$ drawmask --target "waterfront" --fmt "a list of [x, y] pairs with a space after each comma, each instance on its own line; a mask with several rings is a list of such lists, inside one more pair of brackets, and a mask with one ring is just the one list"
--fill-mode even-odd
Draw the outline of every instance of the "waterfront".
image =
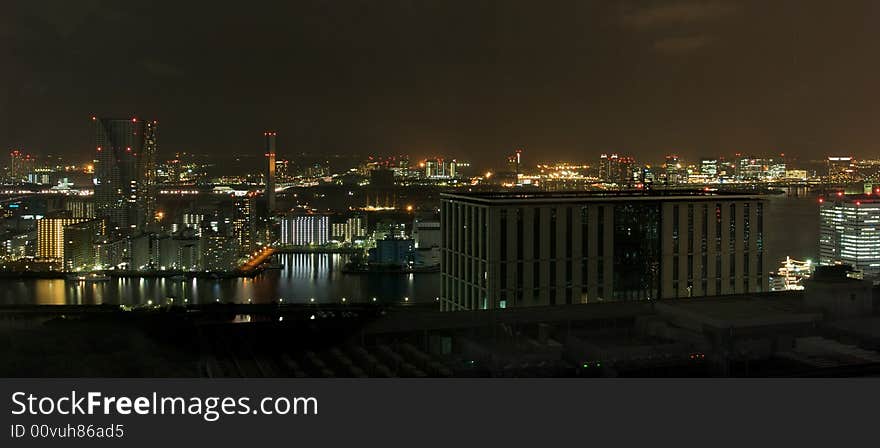
[[[279, 270], [268, 270], [253, 278], [175, 280], [170, 278], [115, 278], [105, 282], [72, 282], [61, 279], [0, 279], [0, 304], [127, 304], [166, 303], [170, 297], [179, 303], [186, 300], [190, 303], [208, 303], [216, 301], [246, 303], [265, 303], [282, 299], [288, 303], [309, 303], [313, 298], [315, 303], [341, 303], [343, 298], [352, 303], [371, 302], [375, 296], [377, 302], [403, 302], [407, 297], [411, 303], [423, 303], [433, 301], [440, 294], [440, 273], [398, 274], [389, 273], [343, 274], [341, 270], [349, 256], [344, 254], [319, 254], [300, 253], [275, 255], [284, 268]], [[768, 196], [766, 225], [769, 271], [775, 270], [787, 255], [797, 259], [816, 258], [818, 230], [817, 200], [815, 194], [800, 190], [777, 196]]]
[[434, 301], [439, 291], [439, 273], [403, 274], [342, 274], [341, 269], [349, 256], [342, 254], [278, 254], [277, 261], [283, 264], [283, 268], [268, 270], [253, 278], [208, 279], [204, 278], [180, 280], [168, 278], [115, 278], [105, 282], [73, 282], [60, 279], [0, 279], [0, 304], [127, 304], [166, 303], [170, 297], [179, 303], [185, 300], [191, 303], [210, 303], [216, 301], [246, 303], [265, 303], [282, 299], [287, 303], [309, 303], [313, 298], [315, 303], [340, 303], [344, 297], [348, 303], [371, 302], [374, 297], [378, 303], [403, 302], [408, 298], [412, 303]]

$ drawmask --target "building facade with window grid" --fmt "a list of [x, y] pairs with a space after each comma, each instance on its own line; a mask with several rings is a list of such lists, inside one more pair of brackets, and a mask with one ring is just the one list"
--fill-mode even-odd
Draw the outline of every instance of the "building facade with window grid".
[[849, 264], [870, 278], [880, 275], [880, 200], [874, 195], [841, 195], [821, 198], [819, 206], [820, 226], [819, 251], [819, 265]]
[[443, 195], [441, 213], [442, 245], [441, 268], [441, 309], [446, 310], [466, 310], [707, 296], [760, 292], [768, 290], [765, 272], [764, 200], [755, 195], [678, 191], [656, 193], [634, 192], [592, 193], [451, 193]]

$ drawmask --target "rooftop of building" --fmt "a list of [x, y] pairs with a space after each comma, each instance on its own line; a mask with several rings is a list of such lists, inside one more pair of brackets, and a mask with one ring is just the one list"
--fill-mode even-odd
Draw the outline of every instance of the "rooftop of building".
[[819, 202], [831, 204], [837, 203], [854, 204], [856, 205], [869, 204], [875, 205], [880, 203], [880, 189], [876, 193], [850, 194], [846, 194], [842, 192], [819, 197]]
[[608, 201], [659, 200], [667, 201], [688, 200], [717, 200], [721, 198], [728, 200], [745, 199], [751, 200], [760, 199], [765, 191], [743, 191], [703, 189], [629, 189], [631, 190], [597, 191], [489, 191], [461, 192], [447, 192], [440, 195], [445, 199], [450, 199], [481, 203], [502, 203], [527, 201], [532, 202], [571, 202]]
[[809, 280], [813, 283], [817, 282], [828, 283], [862, 283], [862, 280], [850, 276], [855, 271], [852, 266], [845, 264], [838, 264], [840, 265], [822, 266], [817, 266], [813, 274]]
[[805, 310], [803, 304], [803, 294], [787, 292], [785, 293], [771, 293], [724, 296], [718, 298], [660, 301], [655, 303], [655, 309], [660, 316], [688, 321], [696, 327], [719, 329], [766, 327], [781, 325], [802, 324], [821, 321], [823, 315]]

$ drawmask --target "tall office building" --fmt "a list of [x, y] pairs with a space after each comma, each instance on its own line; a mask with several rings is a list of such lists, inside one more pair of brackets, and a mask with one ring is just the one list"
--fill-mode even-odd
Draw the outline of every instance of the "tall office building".
[[676, 191], [664, 193], [630, 192], [606, 193], [451, 193], [442, 195], [441, 222], [442, 233], [441, 306], [442, 310], [463, 310], [723, 295], [767, 291], [767, 279], [765, 275], [764, 202], [759, 196]]
[[866, 276], [880, 276], [880, 199], [871, 195], [842, 195], [820, 198], [819, 208], [820, 218], [819, 265], [848, 264], [861, 271]]
[[266, 186], [265, 192], [267, 205], [267, 212], [270, 216], [274, 212], [275, 207], [276, 155], [276, 137], [277, 133], [273, 131], [268, 131], [264, 133], [265, 139], [265, 155], [267, 159], [266, 172], [265, 178]]
[[317, 214], [291, 214], [282, 218], [281, 223], [281, 244], [298, 246], [311, 245], [323, 245], [329, 242], [330, 233], [329, 216]]
[[96, 128], [96, 154], [94, 162], [95, 206], [97, 216], [106, 219], [111, 229], [138, 229], [152, 223], [155, 218], [155, 187], [156, 183], [155, 162], [157, 147], [157, 122], [145, 122], [136, 118], [126, 119], [100, 119], [93, 117]]

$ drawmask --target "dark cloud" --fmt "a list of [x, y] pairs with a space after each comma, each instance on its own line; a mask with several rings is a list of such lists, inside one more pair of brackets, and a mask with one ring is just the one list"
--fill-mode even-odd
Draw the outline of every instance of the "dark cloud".
[[671, 149], [686, 155], [778, 152], [812, 158], [838, 149], [853, 154], [880, 155], [874, 127], [880, 117], [880, 41], [876, 39], [880, 1], [860, 0], [833, 3], [817, 0], [661, 1], [505, 0], [328, 0], [248, 1], [227, 9], [214, 2], [152, 0], [147, 2], [33, 0], [5, 3], [0, 18], [0, 148], [23, 147], [36, 154], [58, 153], [80, 161], [91, 157], [90, 115], [156, 117], [162, 124], [162, 153], [189, 151], [219, 154], [258, 153], [263, 129], [278, 129], [280, 155], [305, 152], [447, 154], [497, 168], [512, 147], [525, 145], [527, 163], [557, 159], [593, 160], [605, 149], [631, 153], [641, 160], [656, 161]]
[[715, 40], [713, 37], [705, 35], [697, 35], [693, 36], [675, 37], [664, 38], [654, 42], [654, 49], [661, 53], [672, 54], [679, 54], [688, 53], [702, 49], [710, 44]]
[[161, 77], [178, 77], [184, 75], [184, 71], [176, 66], [154, 59], [144, 59], [139, 62], [139, 65], [149, 72], [150, 74]]
[[645, 6], [636, 6], [626, 9], [623, 15], [622, 20], [625, 25], [640, 29], [650, 29], [660, 27], [685, 25], [718, 19], [735, 13], [739, 10], [737, 5], [728, 1], [713, 0], [699, 1], [690, 0], [671, 3], [657, 3]]

